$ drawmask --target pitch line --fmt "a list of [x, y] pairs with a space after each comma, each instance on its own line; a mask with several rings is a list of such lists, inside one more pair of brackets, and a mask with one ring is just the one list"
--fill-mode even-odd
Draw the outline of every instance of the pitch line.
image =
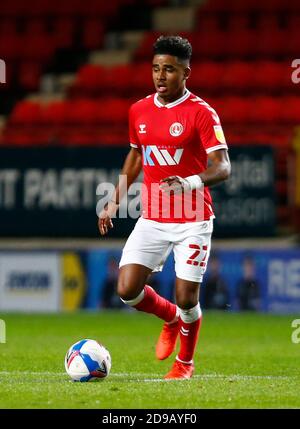
[[[250, 380], [260, 379], [265, 380], [280, 380], [278, 379], [286, 380], [294, 378], [293, 376], [271, 375], [249, 375], [233, 374], [229, 375], [212, 373], [214, 374], [198, 374], [193, 376], [192, 379], [202, 380], [215, 379], [222, 379], [231, 381]], [[163, 382], [167, 381], [163, 379], [163, 374], [135, 373], [111, 373], [106, 381], [113, 381], [114, 378], [126, 378], [128, 382], [144, 382], [148, 383], [155, 382]], [[9, 376], [13, 378], [14, 375], [21, 376], [59, 377], [67, 377], [67, 373], [63, 372], [39, 371], [0, 371], [0, 376]], [[168, 382], [175, 380], [167, 380]]]

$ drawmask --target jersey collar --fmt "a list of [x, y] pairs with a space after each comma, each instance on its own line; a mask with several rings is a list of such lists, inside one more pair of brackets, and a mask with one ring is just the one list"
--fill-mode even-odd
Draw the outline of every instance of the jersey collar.
[[189, 98], [190, 94], [190, 92], [187, 88], [186, 91], [183, 96], [171, 103], [169, 103], [165, 105], [158, 101], [158, 94], [157, 92], [154, 96], [154, 103], [156, 106], [161, 108], [162, 107], [171, 108], [176, 106], [180, 104]]

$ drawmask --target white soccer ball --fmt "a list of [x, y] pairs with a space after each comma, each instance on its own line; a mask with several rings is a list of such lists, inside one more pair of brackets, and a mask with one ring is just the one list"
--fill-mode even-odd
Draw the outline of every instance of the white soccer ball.
[[65, 358], [65, 368], [67, 373], [73, 381], [85, 382], [103, 379], [109, 375], [111, 367], [111, 357], [109, 352], [103, 345], [92, 339], [83, 339], [72, 345], [67, 352]]

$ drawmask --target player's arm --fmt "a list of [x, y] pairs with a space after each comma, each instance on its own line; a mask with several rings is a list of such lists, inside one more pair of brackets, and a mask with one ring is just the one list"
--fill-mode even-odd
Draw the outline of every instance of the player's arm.
[[229, 158], [227, 149], [222, 149], [213, 151], [208, 154], [209, 163], [209, 167], [204, 171], [199, 174], [183, 178], [179, 176], [170, 176], [162, 180], [160, 185], [161, 189], [168, 191], [172, 190], [176, 193], [179, 193], [185, 190], [201, 189], [204, 186], [212, 186], [224, 181], [228, 179], [230, 175], [231, 169], [230, 159]]
[[115, 215], [118, 210], [121, 201], [123, 196], [127, 193], [129, 187], [136, 179], [140, 173], [142, 168], [142, 156], [139, 150], [132, 147], [126, 158], [121, 172], [121, 176], [119, 182], [116, 187], [113, 195], [110, 201], [106, 205], [99, 215], [98, 223], [98, 227], [101, 235], [105, 235], [108, 231], [113, 225], [111, 218]]
[[205, 186], [212, 186], [224, 181], [228, 179], [230, 175], [231, 171], [231, 166], [229, 157], [227, 149], [221, 149], [209, 153], [208, 155], [209, 163], [209, 167], [203, 172], [199, 174], [202, 181]]

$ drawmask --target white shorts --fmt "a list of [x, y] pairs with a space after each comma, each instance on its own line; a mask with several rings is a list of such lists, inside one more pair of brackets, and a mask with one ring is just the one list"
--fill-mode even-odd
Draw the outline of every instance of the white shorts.
[[181, 279], [196, 282], [201, 282], [206, 269], [211, 247], [211, 237], [213, 229], [213, 220], [200, 222], [182, 223], [163, 223], [141, 218], [139, 218], [123, 249], [119, 267], [129, 264], [138, 264], [143, 265], [149, 268], [154, 272], [161, 271], [166, 260], [172, 250], [174, 250], [175, 268], [176, 276]]

